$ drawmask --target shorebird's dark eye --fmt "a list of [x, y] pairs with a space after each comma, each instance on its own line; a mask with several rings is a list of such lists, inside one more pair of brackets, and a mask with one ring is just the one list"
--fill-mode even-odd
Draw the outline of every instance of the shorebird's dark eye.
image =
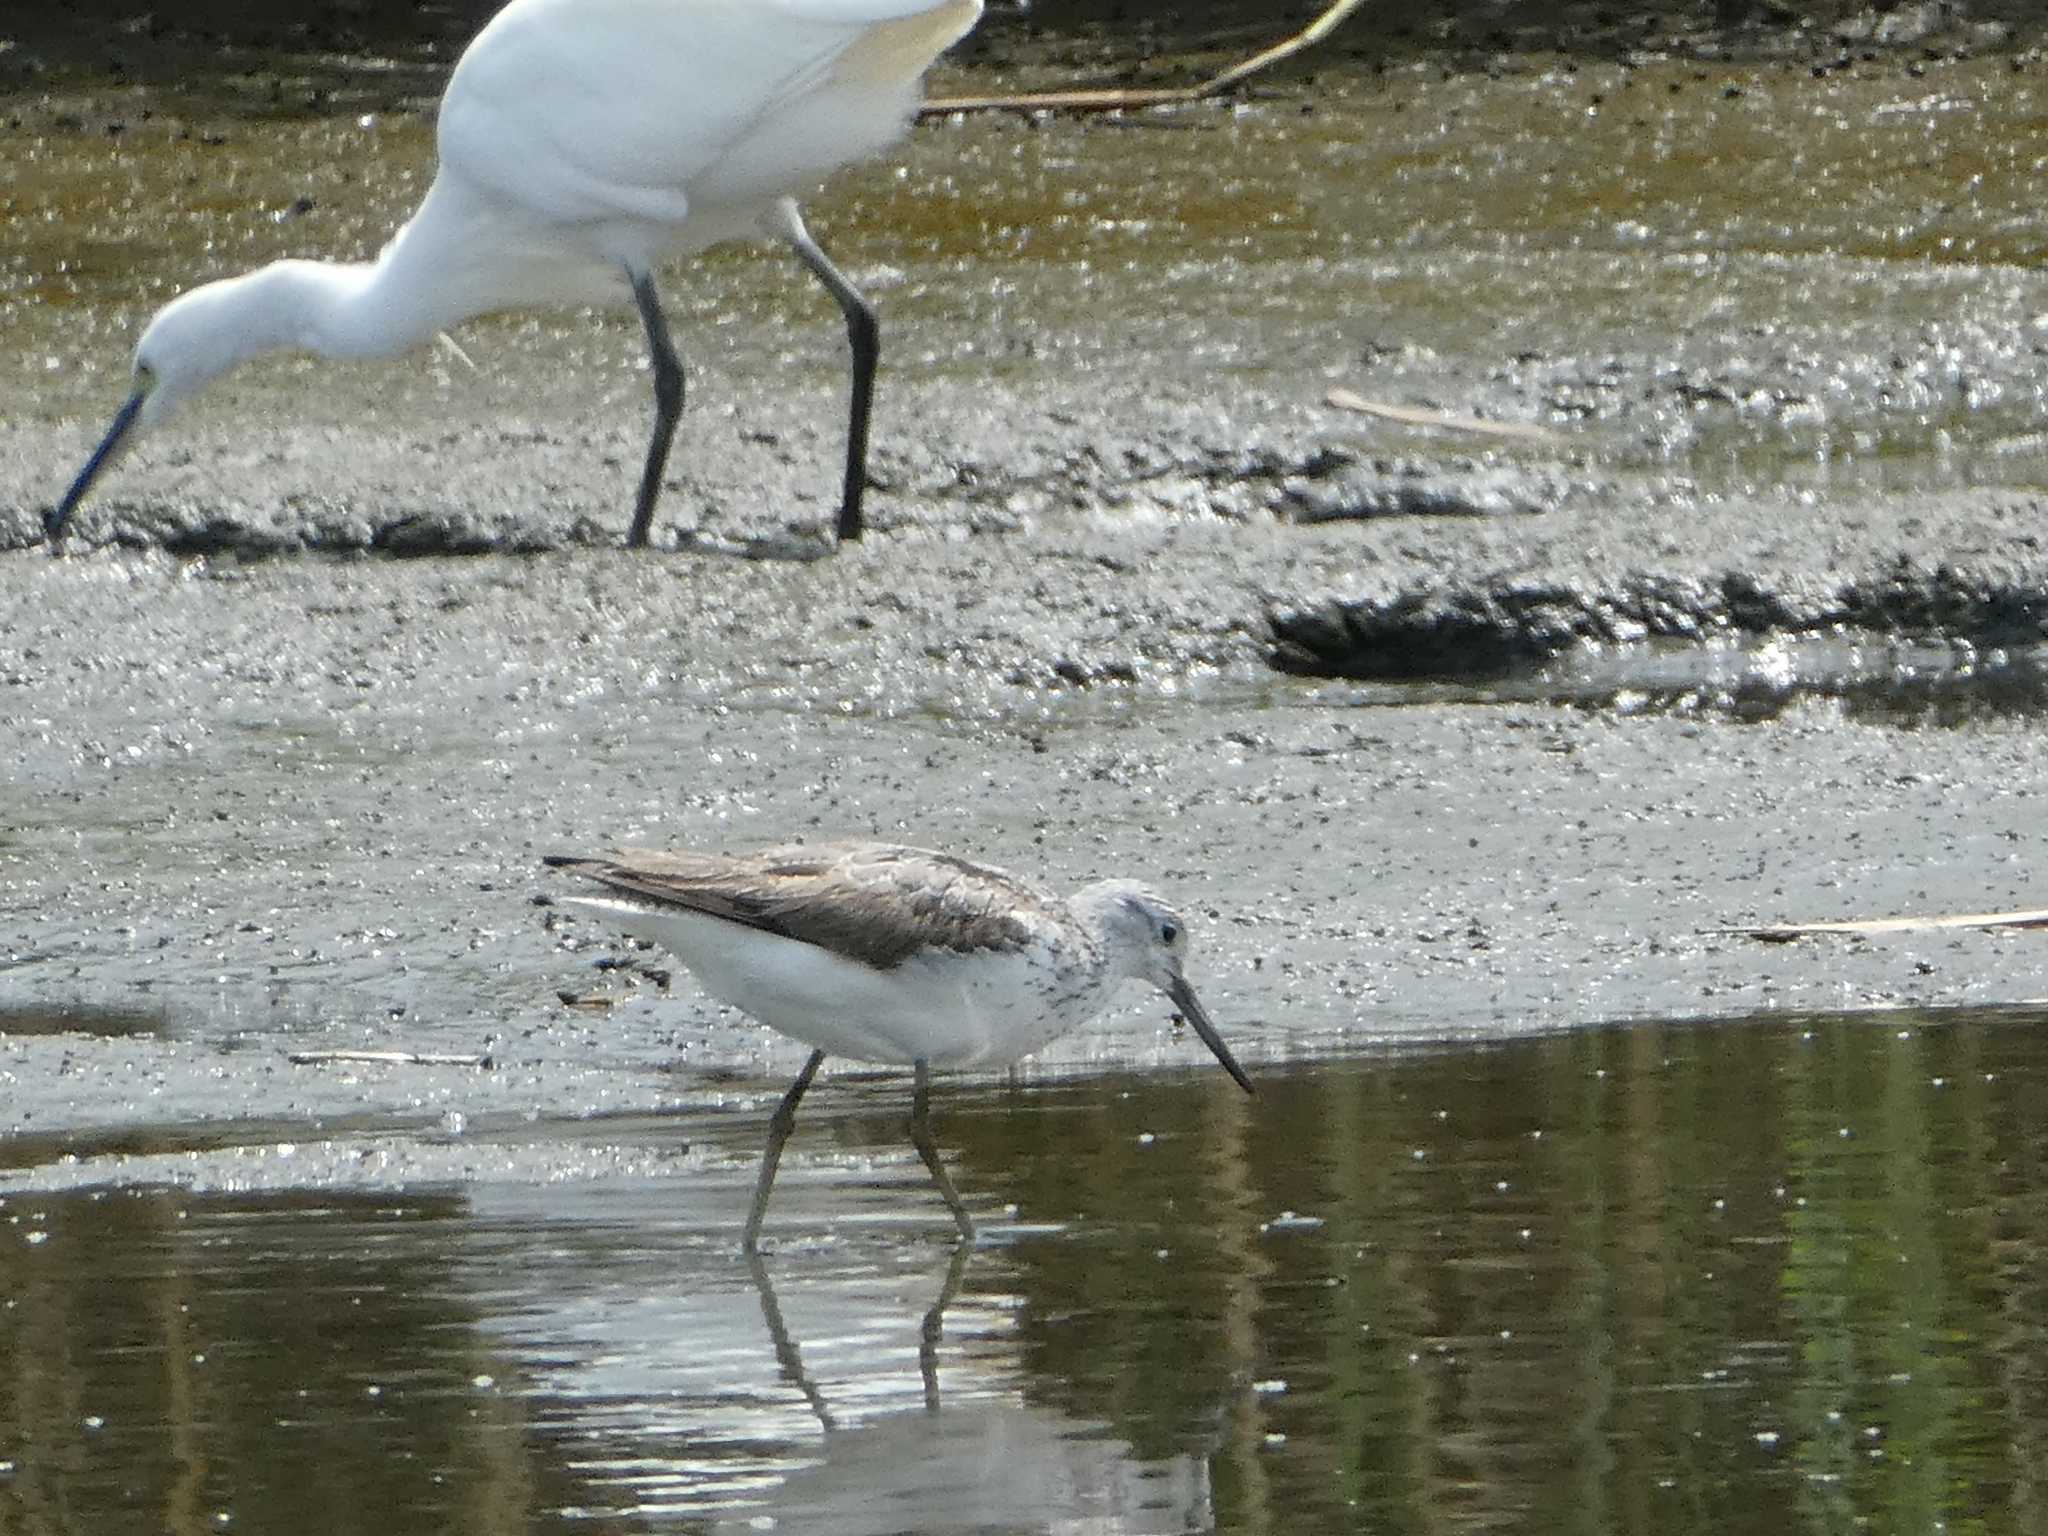
[[1170, 947], [1177, 941], [1180, 931], [1178, 925], [1171, 921], [1161, 923], [1160, 932], [1161, 942]]

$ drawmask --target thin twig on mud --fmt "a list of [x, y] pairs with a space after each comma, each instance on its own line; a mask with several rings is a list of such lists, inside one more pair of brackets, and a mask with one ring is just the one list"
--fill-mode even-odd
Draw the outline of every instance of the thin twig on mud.
[[1774, 943], [1788, 942], [1802, 937], [1827, 934], [1871, 935], [1933, 930], [2048, 929], [2048, 909], [1994, 913], [1911, 916], [1738, 926], [1707, 930], [1712, 933], [1743, 936]]
[[326, 1050], [302, 1050], [289, 1053], [288, 1059], [295, 1064], [320, 1065], [338, 1063], [404, 1066], [453, 1066], [489, 1069], [494, 1064], [489, 1054], [463, 1055], [353, 1049], [330, 1049]]
[[1326, 393], [1325, 402], [1333, 407], [1406, 425], [1486, 435], [1558, 446], [1566, 441], [1564, 435], [1539, 425], [1498, 421], [1457, 413], [1370, 400], [1342, 387], [1333, 387]]
[[998, 110], [1100, 112], [1197, 102], [1223, 94], [1246, 79], [1319, 43], [1365, 0], [1335, 0], [1310, 25], [1203, 82], [1181, 87], [1111, 87], [970, 97], [940, 97], [925, 101], [917, 111], [920, 119], [960, 113]]

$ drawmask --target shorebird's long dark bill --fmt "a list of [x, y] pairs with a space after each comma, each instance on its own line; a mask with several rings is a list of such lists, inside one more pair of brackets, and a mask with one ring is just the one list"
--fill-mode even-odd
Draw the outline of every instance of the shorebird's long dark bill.
[[1169, 998], [1235, 1081], [1248, 1093], [1255, 1091], [1253, 1083], [1226, 1045], [1187, 981], [1182, 977], [1174, 976], [1167, 987]]
[[147, 397], [147, 390], [139, 387], [131, 395], [117, 414], [109, 430], [76, 478], [58, 506], [44, 516], [46, 538], [53, 545], [63, 538], [72, 515], [100, 473], [118, 458]]

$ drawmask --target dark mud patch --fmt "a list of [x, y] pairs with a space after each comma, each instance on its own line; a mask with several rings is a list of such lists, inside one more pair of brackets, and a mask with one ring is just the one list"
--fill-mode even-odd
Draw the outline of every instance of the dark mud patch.
[[[1367, 454], [1341, 440], [1251, 423], [1238, 443], [1187, 440], [1154, 423], [1098, 423], [1052, 440], [1004, 442], [1000, 458], [972, 440], [942, 452], [921, 446], [878, 453], [876, 530], [943, 521], [980, 534], [1015, 532], [1030, 519], [1102, 509], [1296, 525], [1409, 518], [1486, 518], [1536, 514], [1602, 498], [1608, 482], [1558, 465], [1522, 465], [1469, 455]], [[287, 554], [483, 556], [619, 546], [623, 522], [522, 505], [373, 503], [285, 492], [276, 498], [112, 495], [83, 506], [62, 547], [73, 552], [108, 547], [193, 558], [230, 555], [252, 560]], [[688, 550], [782, 558], [796, 539], [813, 555], [830, 550], [829, 507], [819, 500], [772, 533], [677, 509], [658, 524], [656, 543]], [[0, 506], [0, 551], [46, 544], [40, 509]]]
[[1732, 571], [1701, 577], [1632, 572], [1610, 579], [1473, 582], [1425, 578], [1280, 606], [1271, 611], [1274, 666], [1296, 674], [1376, 680], [1489, 678], [1536, 667], [1578, 647], [1742, 637], [1858, 634], [1943, 640], [1987, 648], [2029, 646], [2048, 638], [2048, 585], [2040, 572], [1987, 573], [1944, 565], [1923, 566], [1902, 555], [1890, 567], [1844, 581]]

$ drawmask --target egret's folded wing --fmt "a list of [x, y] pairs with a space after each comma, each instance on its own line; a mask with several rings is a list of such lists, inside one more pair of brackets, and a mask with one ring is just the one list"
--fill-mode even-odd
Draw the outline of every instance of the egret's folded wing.
[[[797, 190], [895, 136], [922, 67], [974, 21], [978, 0], [952, 0], [942, 5], [811, 0], [515, 0], [485, 28], [459, 62], [442, 102], [438, 139], [443, 167], [545, 218], [573, 221], [625, 218], [680, 224], [698, 202], [739, 203]], [[891, 60], [890, 89], [841, 92], [828, 111], [806, 117], [792, 108], [829, 90], [842, 57]]]

